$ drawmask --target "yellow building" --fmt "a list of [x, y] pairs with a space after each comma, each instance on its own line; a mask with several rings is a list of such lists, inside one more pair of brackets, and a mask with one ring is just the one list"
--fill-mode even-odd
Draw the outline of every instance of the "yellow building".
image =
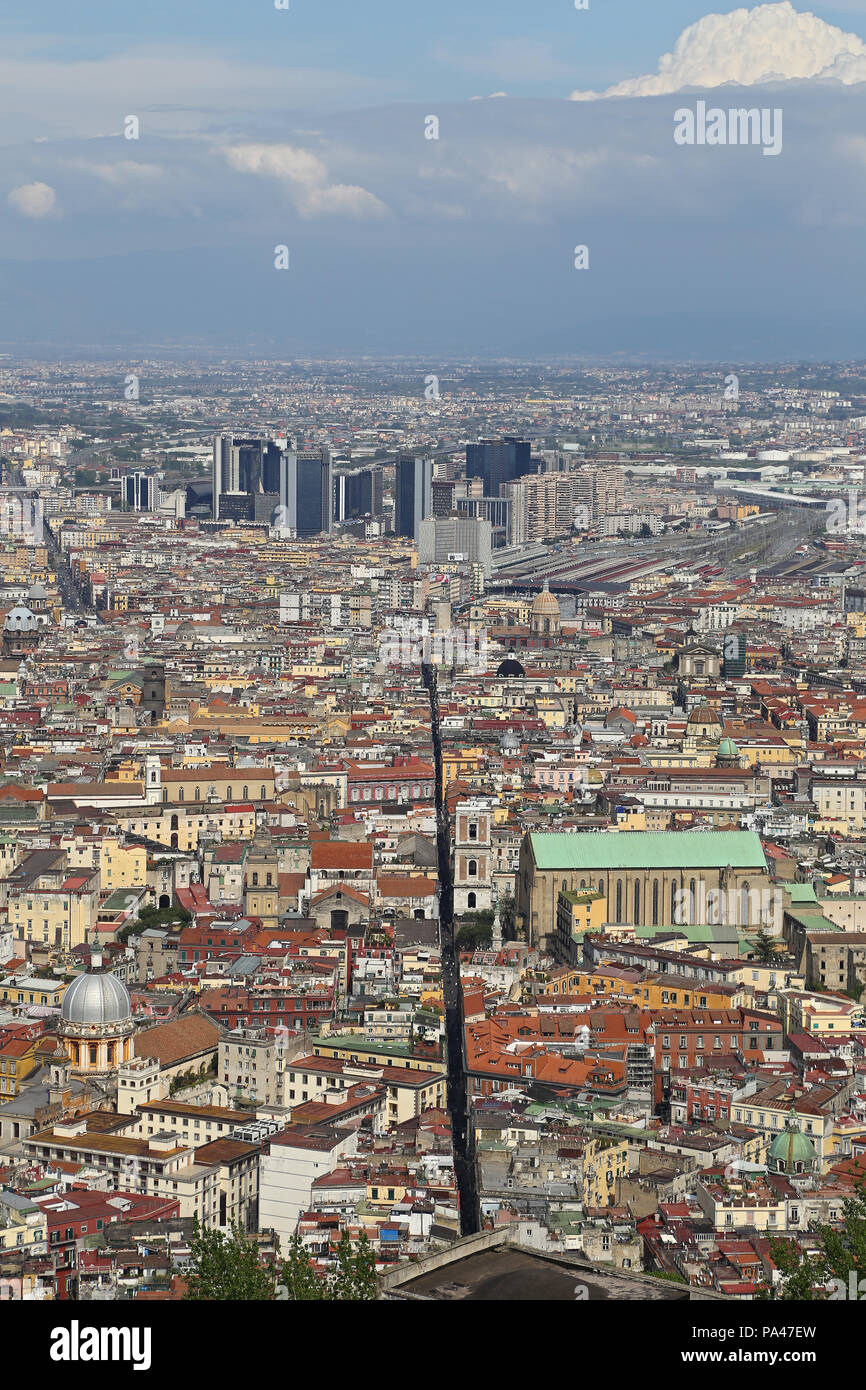
[[647, 813], [642, 806], [631, 806], [616, 809], [616, 822], [615, 827], [616, 831], [644, 831], [648, 829]]
[[385, 1113], [390, 1124], [400, 1124], [431, 1108], [442, 1108], [445, 1104], [446, 1079], [443, 1074], [394, 1064], [394, 1059], [383, 1065], [368, 1062], [349, 1063], [315, 1054], [292, 1060], [286, 1067], [287, 1104], [291, 1107], [311, 1101], [317, 1101], [358, 1084], [381, 1086], [385, 1089]]
[[0, 1042], [0, 1103], [19, 1094], [21, 1085], [39, 1066], [37, 1051], [41, 1038], [23, 1039], [12, 1037], [5, 1044]]
[[[746, 1002], [746, 990], [718, 989], [704, 982], [696, 983], [664, 973], [644, 977], [636, 970], [614, 965], [601, 965], [593, 969], [576, 968], [558, 974], [557, 985], [559, 994], [586, 994], [633, 1001], [637, 1007], [649, 1012], [673, 1006], [689, 1008], [712, 1008], [727, 1009]], [[546, 992], [555, 992], [548, 988]]]
[[30, 1256], [47, 1254], [47, 1215], [35, 1204], [10, 1192], [5, 1200], [0, 1199], [0, 1254], [17, 1252]]
[[[731, 1106], [731, 1118], [735, 1124], [747, 1126], [760, 1132], [762, 1139], [762, 1150], [759, 1162], [766, 1162], [766, 1151], [785, 1130], [791, 1119], [792, 1103], [790, 1097], [777, 1095], [771, 1085], [766, 1090], [744, 1095]], [[808, 1094], [792, 1102], [799, 1132], [807, 1137], [814, 1147], [822, 1168], [835, 1159], [834, 1138], [836, 1123], [833, 1115], [820, 1111], [810, 1104]]]
[[603, 893], [586, 891], [582, 892], [564, 890], [559, 893], [557, 901], [557, 940], [559, 959], [574, 965], [581, 956], [583, 939], [587, 933], [602, 934], [607, 917], [607, 899]]
[[488, 755], [482, 747], [477, 746], [472, 748], [463, 747], [459, 749], [449, 748], [443, 750], [443, 786], [467, 776], [481, 771], [485, 768]]
[[67, 987], [64, 981], [29, 976], [13, 978], [0, 983], [0, 1003], [8, 1004], [13, 1007], [22, 1007], [32, 1005], [40, 1005], [55, 1008], [59, 1007]]
[[374, 1205], [385, 1205], [389, 1208], [396, 1202], [401, 1202], [407, 1190], [405, 1180], [401, 1180], [399, 1176], [388, 1174], [388, 1181], [383, 1181], [381, 1177], [375, 1178], [367, 1183], [367, 1200]]
[[105, 840], [101, 843], [100, 864], [100, 888], [102, 892], [109, 892], [118, 887], [147, 887], [147, 851], [143, 846], [123, 846], [116, 840]]
[[52, 946], [66, 952], [85, 943], [96, 919], [99, 885], [97, 876], [85, 870], [79, 873], [51, 870], [39, 876], [36, 880], [9, 891], [8, 916], [15, 937], [36, 945]]
[[589, 1140], [585, 1147], [584, 1160], [583, 1207], [603, 1207], [616, 1203], [617, 1182], [629, 1173], [629, 1140], [618, 1141], [607, 1138]]
[[163, 845], [184, 850], [193, 850], [198, 847], [200, 832], [208, 830], [212, 822], [224, 840], [251, 839], [256, 831], [255, 810], [248, 802], [229, 810], [222, 804], [200, 806], [186, 809], [182, 805], [141, 808], [119, 808], [115, 813], [115, 819], [126, 831], [142, 835]]
[[312, 1055], [382, 1066], [397, 1066], [411, 1070], [430, 1072], [445, 1076], [446, 1062], [433, 1059], [414, 1057], [409, 1054], [408, 1050], [397, 1045], [378, 1045], [360, 1037], [334, 1034], [328, 1037], [318, 1035], [312, 1039]]
[[859, 1037], [866, 1037], [866, 1017], [863, 1005], [845, 997], [822, 993], [818, 994], [796, 989], [786, 989], [779, 992], [780, 1014], [786, 1034], [802, 1032], [810, 1036], [842, 1036], [849, 1034]]

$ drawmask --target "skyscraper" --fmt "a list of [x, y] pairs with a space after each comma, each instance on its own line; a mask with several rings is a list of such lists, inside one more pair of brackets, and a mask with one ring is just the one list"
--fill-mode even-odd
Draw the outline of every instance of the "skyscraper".
[[153, 510], [155, 503], [155, 483], [152, 477], [137, 470], [123, 477], [123, 499], [127, 508], [134, 511], [146, 511]]
[[464, 560], [481, 565], [485, 575], [489, 575], [492, 567], [492, 529], [489, 521], [481, 518], [456, 516], [444, 518], [425, 518], [419, 525], [418, 554], [420, 563], [445, 563], [453, 556], [460, 555]]
[[484, 496], [499, 497], [501, 485], [526, 475], [532, 471], [531, 446], [529, 442], [520, 440], [515, 436], [506, 436], [500, 440], [482, 440], [466, 445], [466, 479], [475, 477], [482, 478]]
[[411, 536], [417, 543], [420, 522], [432, 514], [432, 493], [433, 461], [429, 457], [404, 454], [399, 457], [395, 469], [394, 512], [394, 529], [397, 536]]
[[340, 522], [348, 521], [367, 516], [379, 516], [382, 511], [383, 482], [381, 465], [374, 465], [368, 468], [354, 469], [337, 469], [334, 475], [334, 520]]
[[324, 447], [317, 451], [286, 450], [283, 456], [279, 498], [280, 512], [278, 524], [297, 537], [310, 537], [321, 534], [331, 534], [333, 527], [333, 511], [334, 495], [330, 454], [328, 448]]
[[262, 522], [277, 526], [297, 536], [312, 536], [332, 532], [333, 494], [330, 454], [327, 448], [314, 451], [297, 451], [292, 444], [263, 438], [241, 438], [225, 434], [214, 438], [212, 512], [214, 519]]
[[251, 437], [242, 438], [229, 435], [215, 436], [213, 450], [213, 491], [212, 514], [215, 519], [266, 520], [279, 503], [283, 450], [277, 441]]

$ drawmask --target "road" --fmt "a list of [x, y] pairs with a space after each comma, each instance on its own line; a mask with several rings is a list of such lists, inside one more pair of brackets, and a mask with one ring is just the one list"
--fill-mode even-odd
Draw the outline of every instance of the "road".
[[[55, 573], [57, 586], [65, 610], [82, 614], [96, 612], [84, 602], [75, 585], [67, 558], [58, 545], [55, 537], [48, 523], [43, 521], [43, 538], [48, 550], [49, 564]], [[27, 487], [20, 470], [11, 465], [7, 471], [8, 478], [7, 487], [21, 491], [24, 497], [31, 499], [36, 497], [34, 490]]]

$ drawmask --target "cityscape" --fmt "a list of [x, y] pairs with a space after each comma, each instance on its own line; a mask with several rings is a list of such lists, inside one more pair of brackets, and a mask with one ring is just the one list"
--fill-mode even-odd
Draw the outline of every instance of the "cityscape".
[[[210, 1302], [359, 1302], [358, 1331], [410, 1316], [405, 1304], [533, 1301], [608, 1304], [609, 1327], [665, 1328], [670, 1361], [830, 1365], [845, 1338], [814, 1305], [866, 1297], [866, 353], [847, 319], [837, 353], [807, 352], [757, 298], [730, 336], [708, 291], [699, 352], [673, 297], [654, 350], [653, 309], [621, 307], [615, 246], [572, 232], [567, 275], [591, 274], [619, 342], [544, 340], [544, 304], [526, 310], [528, 349], [517, 352], [523, 288], [511, 288], [509, 335], [474, 317], [471, 262], [443, 295], [466, 294], [466, 350], [453, 352], [394, 261], [393, 297], [364, 350], [354, 350], [369, 287], [348, 303], [341, 278], [281, 330], [281, 289], [256, 302], [256, 334], [231, 309], [250, 266], [239, 256], [219, 332], [166, 264], [153, 273], [177, 306], [161, 336], [107, 273], [88, 319], [74, 305], [108, 252], [62, 260], [76, 293], [56, 300], [56, 339], [43, 326], [54, 279], [34, 290], [47, 237], [79, 236], [68, 189], [7, 171], [2, 219], [32, 222], [32, 260], [11, 241], [0, 279], [0, 1304], [15, 1304], [44, 1361], [130, 1362], [135, 1370], [175, 1369], [177, 1336], [223, 1372], [248, 1350], [199, 1317]], [[748, 145], [739, 165], [770, 184], [795, 147], [807, 109], [866, 84], [866, 42], [836, 23], [778, 2], [715, 16], [684, 0], [648, 40], [641, 20], [621, 51], [589, 0], [567, 17], [598, 41], [561, 98], [570, 113], [664, 113], [669, 157], [681, 146]], [[289, 180], [300, 242], [282, 242], [260, 206], [270, 274], [326, 276], [325, 260], [361, 214], [395, 237], [373, 155], [344, 174], [333, 115], [350, 107], [308, 52], [322, 89], [322, 148], [270, 144], [248, 111], [222, 148], [224, 109], [205, 133], [155, 97], [153, 111], [244, 176]], [[536, 49], [509, 4], [493, 53], [539, 84], [507, 101], [545, 123], [561, 73], [548, 14]], [[102, 175], [147, 237], [150, 212], [125, 192], [137, 147]], [[358, 85], [356, 118], [400, 111], [409, 87], [377, 97]], [[444, 99], [417, 138], [434, 143], [456, 114]], [[492, 62], [449, 54], [450, 70], [486, 81]], [[100, 141], [143, 140], [146, 109]], [[50, 101], [32, 167], [55, 150]], [[482, 121], [507, 95], [464, 93]], [[72, 120], [68, 166], [89, 177]], [[389, 11], [394, 64], [407, 36]], [[399, 299], [404, 327], [379, 349]], [[208, 111], [193, 67], [190, 112]], [[170, 32], [159, 0], [153, 40]]]

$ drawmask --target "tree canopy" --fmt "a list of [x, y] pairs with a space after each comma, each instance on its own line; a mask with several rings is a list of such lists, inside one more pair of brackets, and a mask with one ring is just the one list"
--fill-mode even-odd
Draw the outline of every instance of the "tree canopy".
[[374, 1250], [364, 1233], [354, 1243], [346, 1230], [342, 1230], [335, 1254], [335, 1267], [321, 1276], [314, 1268], [299, 1236], [292, 1236], [286, 1257], [280, 1263], [278, 1254], [263, 1262], [256, 1241], [233, 1223], [227, 1231], [203, 1228], [196, 1217], [190, 1245], [190, 1260], [185, 1299], [197, 1301], [364, 1301], [377, 1299], [376, 1263]]
[[821, 1223], [816, 1229], [820, 1249], [813, 1255], [802, 1252], [795, 1239], [773, 1239], [770, 1243], [771, 1255], [782, 1277], [777, 1285], [764, 1288], [759, 1295], [762, 1299], [776, 1301], [820, 1301], [831, 1298], [830, 1283], [836, 1279], [845, 1291], [842, 1297], [846, 1297], [851, 1273], [858, 1279], [866, 1278], [866, 1175], [858, 1181], [852, 1196], [843, 1201], [843, 1216], [840, 1228]]
[[277, 1279], [276, 1263], [265, 1264], [261, 1262], [257, 1243], [232, 1222], [229, 1230], [203, 1228], [196, 1217], [190, 1245], [191, 1258], [188, 1272], [185, 1299], [197, 1301], [269, 1301], [275, 1298]]

